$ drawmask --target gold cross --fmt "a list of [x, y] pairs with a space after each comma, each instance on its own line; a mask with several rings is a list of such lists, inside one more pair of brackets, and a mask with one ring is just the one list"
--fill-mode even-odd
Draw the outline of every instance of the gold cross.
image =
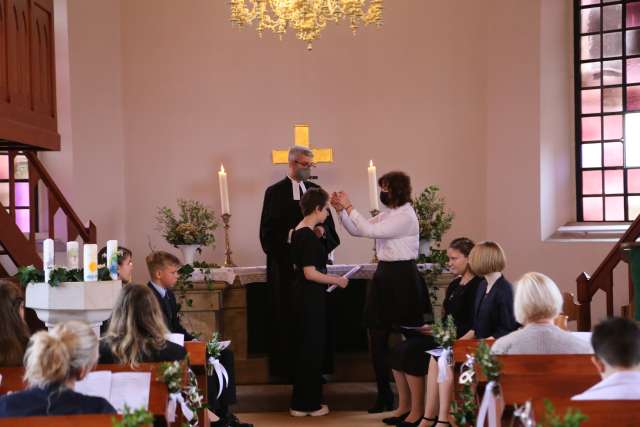
[[[296, 124], [294, 128], [295, 145], [310, 148], [309, 137], [309, 125], [303, 124]], [[314, 154], [314, 163], [333, 163], [333, 148], [314, 148], [312, 150]], [[288, 164], [288, 154], [289, 150], [272, 150], [272, 164]]]

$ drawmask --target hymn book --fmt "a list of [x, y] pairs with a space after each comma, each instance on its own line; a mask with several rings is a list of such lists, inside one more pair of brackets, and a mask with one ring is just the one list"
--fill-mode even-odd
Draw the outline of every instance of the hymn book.
[[123, 413], [125, 404], [130, 408], [141, 408], [148, 409], [150, 390], [151, 376], [151, 372], [118, 372], [114, 373], [110, 371], [95, 371], [89, 373], [83, 380], [76, 382], [74, 389], [76, 392], [87, 395], [101, 397], [107, 400], [116, 409], [118, 413]]

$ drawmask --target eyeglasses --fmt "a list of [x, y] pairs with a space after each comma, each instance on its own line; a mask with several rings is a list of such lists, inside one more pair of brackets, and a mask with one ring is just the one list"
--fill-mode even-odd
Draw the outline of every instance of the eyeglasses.
[[296, 160], [295, 163], [305, 168], [316, 167], [316, 164], [313, 162], [308, 162], [310, 163], [305, 162], [301, 162]]

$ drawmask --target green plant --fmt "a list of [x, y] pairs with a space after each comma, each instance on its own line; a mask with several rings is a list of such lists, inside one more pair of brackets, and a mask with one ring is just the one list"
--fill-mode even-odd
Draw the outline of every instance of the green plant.
[[[499, 381], [501, 366], [498, 360], [491, 352], [490, 348], [483, 339], [479, 344], [477, 349], [475, 358], [488, 382], [495, 381]], [[499, 389], [497, 387], [493, 389], [498, 393]]]
[[438, 279], [445, 270], [447, 266], [448, 260], [446, 250], [432, 249], [429, 256], [422, 255], [418, 258], [417, 262], [421, 264], [426, 263], [431, 263], [431, 269], [420, 272], [422, 273], [432, 305], [436, 305], [438, 297], [438, 289], [436, 285]]
[[454, 320], [453, 316], [448, 315], [443, 323], [439, 318], [434, 324], [432, 330], [433, 336], [435, 341], [439, 346], [444, 348], [448, 348], [452, 347], [457, 337], [457, 329]]
[[218, 225], [213, 211], [200, 202], [191, 200], [180, 199], [177, 201], [178, 207], [178, 214], [176, 215], [171, 208], [164, 207], [159, 208], [156, 217], [157, 227], [161, 232], [166, 241], [174, 246], [183, 245], [196, 245], [207, 246], [212, 245], [215, 241], [214, 232]]
[[457, 400], [455, 398], [451, 403], [451, 413], [457, 425], [462, 426], [475, 425], [478, 407], [475, 391], [475, 358], [471, 355], [467, 355], [467, 361], [462, 365], [459, 379], [459, 383], [462, 387]]
[[154, 420], [153, 416], [150, 412], [143, 408], [138, 409], [133, 411], [125, 403], [124, 410], [122, 420], [118, 420], [114, 417], [112, 417], [112, 427], [140, 427], [153, 425]]
[[543, 424], [538, 424], [539, 427], [580, 427], [583, 421], [587, 421], [588, 417], [580, 411], [569, 408], [567, 410], [562, 418], [555, 413], [555, 409], [552, 403], [547, 399], [544, 400], [545, 412], [545, 416]]
[[[50, 271], [48, 284], [52, 287], [57, 287], [63, 282], [84, 282], [84, 273], [83, 269], [67, 269], [63, 267], [57, 267]], [[43, 271], [36, 268], [32, 265], [25, 267], [20, 267], [16, 276], [21, 284], [26, 287], [30, 283], [43, 283], [45, 276]], [[101, 265], [98, 270], [98, 280], [103, 281], [110, 281], [112, 280], [108, 269]]]
[[179, 295], [180, 300], [185, 302], [188, 307], [192, 307], [193, 300], [187, 297], [187, 291], [193, 289], [194, 285], [192, 279], [193, 273], [198, 269], [202, 272], [204, 281], [208, 290], [212, 290], [214, 283], [212, 269], [220, 267], [216, 264], [212, 264], [204, 262], [195, 261], [193, 265], [185, 264], [181, 266], [178, 270], [179, 277], [175, 287]]
[[44, 271], [37, 269], [34, 265], [30, 265], [26, 267], [20, 267], [17, 272], [16, 276], [22, 286], [25, 287], [30, 283], [39, 283], [44, 282]]
[[438, 194], [440, 188], [434, 185], [430, 185], [412, 202], [418, 218], [420, 231], [420, 238], [439, 243], [442, 241], [442, 237], [451, 227], [454, 216], [455, 215], [445, 208], [445, 199]]

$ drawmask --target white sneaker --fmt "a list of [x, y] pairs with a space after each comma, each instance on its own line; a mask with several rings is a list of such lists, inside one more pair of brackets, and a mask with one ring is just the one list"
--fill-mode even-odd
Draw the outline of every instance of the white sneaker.
[[290, 415], [294, 417], [304, 417], [309, 416], [316, 417], [323, 416], [329, 414], [329, 409], [327, 405], [321, 405], [321, 408], [315, 411], [310, 412], [294, 410], [295, 409], [290, 409]]

